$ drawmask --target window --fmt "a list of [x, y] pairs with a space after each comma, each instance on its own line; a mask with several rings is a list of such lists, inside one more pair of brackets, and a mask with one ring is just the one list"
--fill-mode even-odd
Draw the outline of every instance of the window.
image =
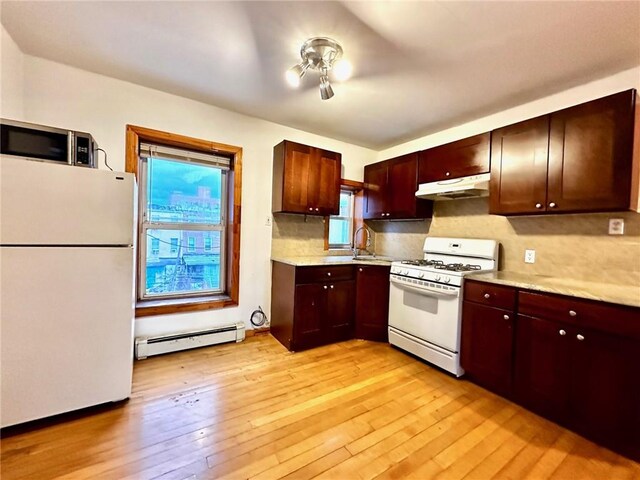
[[239, 220], [241, 148], [229, 146], [137, 127], [127, 126], [127, 170], [137, 174], [139, 187], [139, 248], [136, 316], [153, 315], [237, 305], [239, 280]]
[[342, 190], [340, 196], [340, 204], [339, 216], [329, 216], [329, 228], [328, 243], [330, 249], [347, 249], [351, 247], [353, 222], [353, 191]]

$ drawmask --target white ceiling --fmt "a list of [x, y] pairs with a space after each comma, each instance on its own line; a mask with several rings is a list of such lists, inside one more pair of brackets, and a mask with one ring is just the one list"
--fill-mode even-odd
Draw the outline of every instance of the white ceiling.
[[[272, 121], [378, 150], [640, 64], [640, 2], [435, 2], [148, 2], [1, 1], [1, 22], [24, 52]], [[335, 98], [321, 102], [316, 72], [308, 72], [299, 91], [287, 88], [283, 72], [299, 60], [299, 46], [311, 36], [330, 36], [342, 43], [346, 56], [354, 65], [354, 77], [343, 84], [334, 84]]]

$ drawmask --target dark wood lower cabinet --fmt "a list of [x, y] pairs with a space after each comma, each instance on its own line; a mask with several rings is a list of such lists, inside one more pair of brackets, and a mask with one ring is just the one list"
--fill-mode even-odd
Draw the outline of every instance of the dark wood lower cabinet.
[[356, 271], [357, 266], [350, 265], [299, 267], [273, 261], [272, 283], [271, 333], [289, 350], [298, 351], [353, 338], [386, 341], [389, 291], [389, 266], [363, 266]]
[[390, 267], [357, 265], [356, 270], [356, 284], [355, 333], [356, 338], [377, 341], [388, 342], [389, 284]]
[[[640, 309], [549, 294], [542, 294], [518, 290], [514, 337], [510, 336], [505, 325], [500, 323], [500, 309], [468, 301], [471, 289], [463, 302], [461, 364], [471, 379], [479, 384], [513, 399], [526, 407], [583, 435], [618, 451], [636, 460], [640, 460]], [[513, 380], [513, 388], [509, 394], [509, 378]]]
[[461, 364], [467, 375], [483, 386], [502, 395], [510, 396], [512, 388], [513, 325], [513, 312], [465, 301], [463, 305], [461, 355]]

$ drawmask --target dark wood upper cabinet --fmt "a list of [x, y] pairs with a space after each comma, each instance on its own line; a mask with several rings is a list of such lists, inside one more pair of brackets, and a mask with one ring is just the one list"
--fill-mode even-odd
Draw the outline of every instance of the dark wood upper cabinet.
[[628, 90], [493, 131], [491, 147], [490, 213], [505, 215], [608, 211], [628, 209], [630, 202], [634, 114], [636, 91]]
[[432, 214], [432, 202], [414, 197], [417, 189], [418, 153], [416, 152], [365, 166], [364, 176], [365, 196], [363, 218], [368, 219], [400, 219], [429, 218]]
[[547, 209], [562, 212], [621, 210], [629, 208], [631, 181], [635, 90], [629, 90], [560, 111], [551, 114], [550, 129]]
[[486, 173], [490, 171], [490, 133], [485, 133], [422, 151], [419, 154], [418, 183], [421, 184]]
[[529, 214], [544, 211], [546, 202], [547, 168], [549, 129], [549, 116], [545, 115], [496, 130], [492, 132], [491, 149], [490, 210], [491, 214]]
[[356, 281], [355, 322], [355, 337], [361, 339], [387, 342], [388, 338], [389, 285], [390, 266], [356, 265]]
[[312, 215], [337, 215], [339, 211], [339, 204], [341, 169], [341, 154], [285, 140], [274, 147], [273, 166], [273, 193], [272, 212], [277, 213], [296, 213]]

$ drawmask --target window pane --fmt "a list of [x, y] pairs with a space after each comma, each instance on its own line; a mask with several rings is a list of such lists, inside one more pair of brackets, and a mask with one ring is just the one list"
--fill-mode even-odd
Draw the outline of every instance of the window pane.
[[349, 220], [334, 218], [330, 218], [329, 233], [329, 245], [345, 245], [350, 243], [349, 234], [349, 228], [350, 222]]
[[148, 165], [147, 209], [149, 222], [173, 222], [220, 224], [220, 216], [223, 171], [218, 168], [196, 164], [156, 158], [149, 158]]
[[344, 217], [349, 217], [351, 214], [351, 192], [342, 192], [340, 195], [340, 207], [339, 216]]
[[[185, 293], [200, 293], [220, 290], [220, 231], [197, 231], [148, 229], [147, 235], [146, 276], [145, 295], [165, 295]], [[155, 239], [159, 246], [159, 252], [155, 255], [151, 251]], [[211, 245], [211, 249], [204, 252], [207, 244]]]

